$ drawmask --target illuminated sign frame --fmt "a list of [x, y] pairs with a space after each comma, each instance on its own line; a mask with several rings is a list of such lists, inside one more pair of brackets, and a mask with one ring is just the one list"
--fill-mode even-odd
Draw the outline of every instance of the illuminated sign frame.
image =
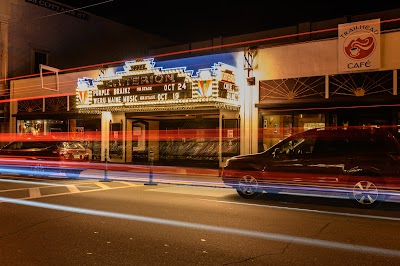
[[189, 103], [220, 102], [226, 104], [238, 104], [239, 92], [235, 79], [236, 68], [232, 66], [222, 63], [215, 64], [211, 68], [199, 69], [197, 75], [193, 76], [193, 71], [187, 71], [186, 67], [170, 68], [171, 69], [156, 68], [153, 59], [144, 59], [126, 62], [123, 71], [117, 72], [112, 76], [104, 77], [100, 77], [97, 79], [86, 78], [78, 79], [78, 87], [76, 91], [77, 100], [76, 104], [78, 108], [130, 107], [148, 105], [161, 105], [168, 104]]

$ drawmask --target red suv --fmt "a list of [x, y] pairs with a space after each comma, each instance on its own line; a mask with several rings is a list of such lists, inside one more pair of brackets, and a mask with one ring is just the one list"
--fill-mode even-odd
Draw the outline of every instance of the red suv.
[[69, 178], [75, 178], [79, 177], [80, 173], [85, 169], [82, 163], [89, 162], [89, 152], [79, 141], [64, 141], [44, 140], [33, 138], [25, 140], [11, 142], [0, 149], [0, 172], [14, 173], [38, 176], [49, 176], [58, 173], [63, 173]]
[[400, 145], [398, 140], [386, 129], [376, 127], [360, 128], [330, 128], [314, 129], [293, 135], [285, 139], [263, 152], [255, 154], [236, 156], [227, 160], [226, 165], [221, 172], [221, 177], [224, 183], [235, 188], [240, 196], [250, 199], [257, 198], [262, 192], [273, 193], [288, 192], [311, 196], [315, 195], [346, 196], [357, 206], [363, 208], [370, 208], [378, 206], [382, 201], [387, 200], [390, 196], [399, 195], [400, 189]]

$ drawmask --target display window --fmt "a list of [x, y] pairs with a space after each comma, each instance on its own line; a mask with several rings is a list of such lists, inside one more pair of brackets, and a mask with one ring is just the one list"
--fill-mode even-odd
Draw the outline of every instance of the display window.
[[273, 114], [263, 115], [262, 145], [264, 150], [269, 148], [282, 140], [287, 137], [293, 134], [302, 132], [309, 129], [325, 127], [325, 114], [317, 113], [310, 114], [282, 114], [284, 115]]
[[42, 120], [18, 120], [18, 129], [17, 133], [27, 133], [35, 135], [37, 135], [44, 132], [44, 121]]
[[41, 120], [18, 120], [17, 123], [17, 133], [24, 133], [31, 134], [35, 135], [46, 134], [53, 132], [67, 132], [68, 130], [68, 122], [63, 120], [54, 120], [45, 119]]

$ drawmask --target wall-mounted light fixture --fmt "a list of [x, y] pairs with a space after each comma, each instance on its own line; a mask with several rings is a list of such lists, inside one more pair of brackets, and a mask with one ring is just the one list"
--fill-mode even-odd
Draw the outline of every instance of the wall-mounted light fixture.
[[248, 77], [247, 79], [246, 77], [247, 83], [248, 86], [252, 86], [255, 85], [255, 77]]

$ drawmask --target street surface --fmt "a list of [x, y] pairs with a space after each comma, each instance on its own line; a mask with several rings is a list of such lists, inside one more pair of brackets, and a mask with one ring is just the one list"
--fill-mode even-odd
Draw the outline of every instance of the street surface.
[[46, 179], [7, 175], [0, 175], [0, 256], [2, 265], [400, 265], [400, 204], [388, 203], [376, 210], [361, 210], [353, 208], [346, 200], [280, 195], [271, 198], [266, 196], [258, 200], [244, 200], [232, 189], [225, 187], [214, 175], [189, 175], [180, 168], [180, 173], [172, 174], [120, 172], [105, 173], [99, 170], [84, 171], [82, 179], [69, 180], [61, 176]]

